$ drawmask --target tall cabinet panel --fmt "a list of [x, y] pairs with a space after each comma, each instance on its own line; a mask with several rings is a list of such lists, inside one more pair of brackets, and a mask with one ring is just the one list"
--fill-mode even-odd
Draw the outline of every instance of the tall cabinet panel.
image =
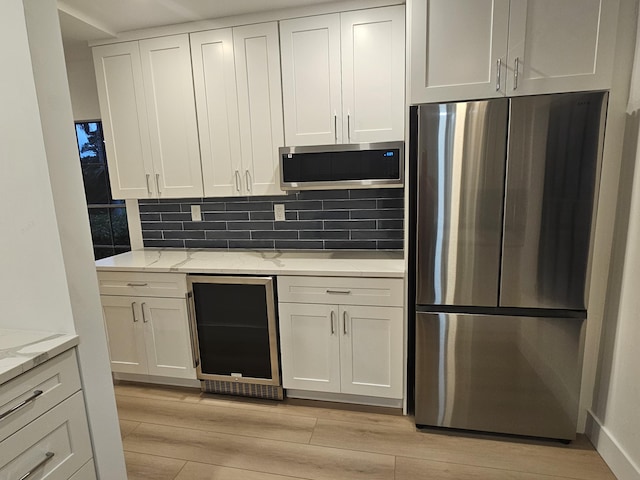
[[285, 136], [286, 144], [290, 146], [342, 143], [342, 117], [340, 43], [340, 14], [332, 14], [280, 21], [280, 37], [282, 56], [282, 72]]
[[509, 0], [419, 0], [411, 3], [412, 32], [411, 51], [411, 104], [462, 99], [501, 97], [505, 91], [505, 71], [509, 17]]
[[241, 194], [240, 173], [241, 169], [240, 134], [232, 30], [229, 28], [195, 33], [190, 35], [192, 55], [193, 76], [195, 91], [205, 196], [231, 196]]
[[341, 37], [343, 92], [343, 142], [348, 143], [390, 141], [404, 138], [404, 101], [405, 67], [404, 44], [405, 40], [404, 27], [404, 5], [374, 9], [341, 13]]
[[278, 148], [284, 144], [282, 99], [278, 26], [275, 22], [233, 28], [233, 34], [237, 81], [241, 147], [243, 169], [241, 177], [248, 195], [266, 195], [283, 194], [279, 187], [279, 167]]
[[138, 41], [96, 47], [93, 49], [94, 63], [105, 139], [105, 143], [109, 165], [109, 174], [113, 198], [150, 198], [152, 192], [148, 183], [153, 171], [143, 79]]
[[154, 179], [158, 197], [202, 197], [202, 178], [193, 92], [189, 43], [187, 34], [144, 40], [140, 42], [140, 49], [149, 121], [149, 128], [155, 172]]

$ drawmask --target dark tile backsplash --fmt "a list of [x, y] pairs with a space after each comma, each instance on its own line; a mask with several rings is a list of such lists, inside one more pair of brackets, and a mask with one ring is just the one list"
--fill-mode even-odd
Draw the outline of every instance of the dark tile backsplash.
[[[401, 250], [403, 246], [403, 189], [356, 189], [350, 190], [311, 191], [297, 192], [284, 196], [240, 197], [201, 199], [182, 199], [140, 200], [139, 206], [144, 245], [148, 247], [252, 249], [362, 249]], [[274, 222], [273, 204], [284, 204], [286, 221]], [[202, 221], [198, 222], [191, 221], [191, 205], [201, 205]]]

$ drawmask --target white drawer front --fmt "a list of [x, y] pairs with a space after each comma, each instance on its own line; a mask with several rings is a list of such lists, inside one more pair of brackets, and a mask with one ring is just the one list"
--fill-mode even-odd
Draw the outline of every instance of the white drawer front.
[[82, 392], [77, 393], [0, 443], [0, 480], [18, 479], [32, 471], [28, 478], [36, 480], [67, 480], [85, 464], [92, 456], [91, 446]]
[[[4, 440], [18, 430], [80, 389], [81, 386], [76, 358], [75, 348], [57, 356], [43, 364], [4, 384], [0, 390], [0, 416], [16, 409], [0, 420], [0, 440]], [[38, 396], [37, 391], [43, 392]]]
[[101, 295], [116, 295], [183, 298], [187, 291], [186, 278], [186, 274], [170, 273], [117, 272], [98, 272], [99, 287]]
[[354, 305], [393, 306], [403, 306], [403, 279], [379, 278], [327, 277], [282, 276], [277, 276], [278, 288], [278, 302]]
[[88, 462], [75, 473], [69, 480], [97, 480], [96, 474], [95, 467], [93, 459]]

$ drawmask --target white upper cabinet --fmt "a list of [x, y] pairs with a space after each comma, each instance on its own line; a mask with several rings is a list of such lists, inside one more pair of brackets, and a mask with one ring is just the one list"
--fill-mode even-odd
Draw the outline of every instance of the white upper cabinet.
[[404, 5], [351, 12], [341, 14], [342, 85], [343, 99], [343, 137], [344, 143], [378, 142], [400, 140], [404, 140], [404, 118], [405, 54]]
[[404, 6], [387, 7], [287, 20], [280, 23], [281, 37], [285, 138], [288, 146], [403, 140], [404, 136], [404, 65], [405, 59]]
[[164, 198], [201, 197], [203, 193], [188, 38], [186, 34], [103, 46], [93, 49], [100, 105], [103, 121], [113, 198]]
[[153, 170], [141, 64], [138, 41], [97, 47], [93, 49], [94, 62], [99, 98], [112, 193], [114, 198], [147, 198], [152, 197], [149, 181]]
[[284, 194], [280, 189], [278, 148], [284, 144], [281, 81], [277, 22], [201, 32], [191, 34], [193, 77], [197, 110], [205, 197]]
[[340, 51], [340, 14], [333, 14], [280, 21], [280, 27], [282, 62], [282, 72], [285, 136], [288, 145], [310, 145], [342, 143], [342, 107]]
[[410, 51], [410, 104], [422, 103], [582, 90], [607, 89], [610, 84], [618, 0], [414, 0], [410, 5], [411, 30]]

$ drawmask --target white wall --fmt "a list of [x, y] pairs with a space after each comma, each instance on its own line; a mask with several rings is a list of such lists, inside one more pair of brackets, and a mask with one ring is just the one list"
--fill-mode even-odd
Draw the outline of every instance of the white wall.
[[96, 120], [101, 118], [99, 106], [95, 74], [91, 51], [87, 44], [76, 43], [65, 45], [65, 52], [66, 66], [73, 113], [73, 117], [75, 121]]
[[[60, 248], [55, 259], [63, 263], [63, 270], [55, 282], [66, 287], [65, 299], [70, 308], [68, 318], [80, 338], [78, 358], [92, 441], [94, 460], [100, 478], [126, 478], [125, 467], [112, 382], [89, 225], [75, 135], [56, 0], [24, 0], [23, 28], [26, 19], [29, 48], [25, 58], [31, 61], [32, 71], [30, 80], [35, 89], [30, 96], [39, 111], [39, 120], [31, 129], [39, 131], [46, 159], [38, 168], [49, 174], [50, 187], [45, 209], [52, 220], [57, 223], [57, 234], [38, 239], [45, 245], [56, 240]], [[30, 272], [32, 276], [46, 276], [49, 266], [43, 263], [37, 270]], [[44, 207], [35, 198], [30, 200], [38, 210]], [[22, 7], [22, 0], [10, 0]], [[19, 165], [21, 161], [17, 159], [11, 163]]]

